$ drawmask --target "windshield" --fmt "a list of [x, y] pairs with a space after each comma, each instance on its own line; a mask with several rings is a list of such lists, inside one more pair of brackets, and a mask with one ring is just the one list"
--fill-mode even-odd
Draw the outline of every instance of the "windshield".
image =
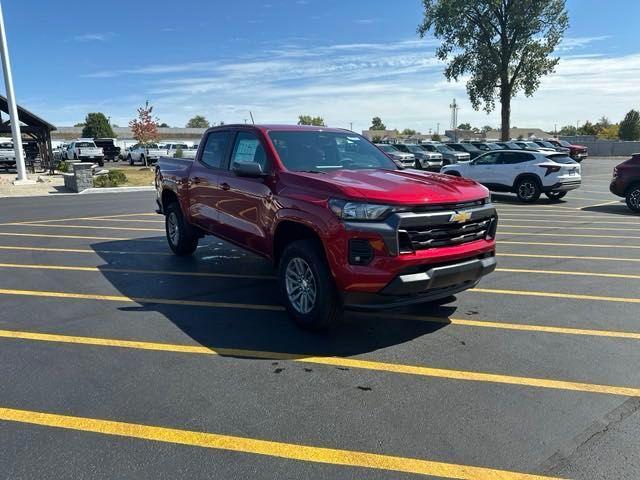
[[462, 143], [460, 144], [463, 149], [468, 152], [476, 152], [480, 151], [478, 148], [471, 144], [466, 143]]
[[364, 169], [381, 169], [398, 170], [398, 166], [375, 146], [361, 136], [348, 132], [298, 131], [271, 131], [268, 135], [273, 143], [284, 166], [290, 171], [305, 171], [318, 172], [343, 169], [357, 170]]
[[555, 149], [555, 146], [549, 142], [545, 141], [539, 141], [538, 143], [543, 146], [548, 148], [552, 148]]
[[561, 146], [566, 147], [571, 147], [571, 144], [568, 142], [564, 140], [560, 140], [557, 142], [559, 142]]
[[479, 149], [497, 150], [501, 150], [501, 147], [495, 144], [489, 143], [482, 143], [484, 144], [479, 144], [475, 146]]
[[421, 153], [424, 151], [421, 147], [414, 145], [410, 145], [412, 146], [408, 146], [409, 151], [413, 153]]
[[82, 148], [94, 148], [96, 147], [94, 143], [92, 142], [78, 142], [74, 145], [77, 147]]
[[454, 152], [452, 149], [445, 145], [437, 145], [435, 148], [441, 153], [450, 153]]
[[390, 145], [379, 145], [379, 148], [385, 152], [390, 153], [394, 153], [398, 152], [398, 150], [392, 146]]

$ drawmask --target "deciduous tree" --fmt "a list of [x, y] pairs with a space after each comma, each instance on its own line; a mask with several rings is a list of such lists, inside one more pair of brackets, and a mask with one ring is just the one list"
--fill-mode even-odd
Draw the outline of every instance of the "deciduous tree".
[[[138, 114], [137, 118], [130, 121], [129, 126], [133, 132], [133, 136], [140, 144], [146, 144], [157, 141], [159, 139], [158, 126], [158, 119], [152, 116], [153, 107], [149, 105], [148, 100], [144, 106], [137, 109]], [[147, 159], [145, 155], [145, 167], [146, 165]]]
[[473, 107], [477, 110], [482, 106], [487, 113], [493, 111], [498, 99], [501, 104], [501, 136], [504, 141], [509, 140], [511, 105], [511, 99], [521, 90], [529, 97], [538, 89], [542, 77], [553, 72], [560, 59], [552, 55], [568, 26], [568, 16], [564, 0], [423, 0], [424, 18], [417, 31], [422, 38], [431, 31], [442, 43], [435, 54], [439, 59], [447, 62], [444, 74], [448, 80], [456, 81], [468, 76], [467, 91]]
[[85, 138], [115, 138], [116, 136], [111, 126], [107, 117], [102, 113], [98, 112], [88, 113], [83, 126], [82, 137]]
[[187, 128], [209, 128], [210, 124], [209, 122], [204, 116], [200, 115], [196, 115], [187, 122], [186, 127]]
[[387, 130], [386, 125], [382, 122], [381, 118], [376, 116], [377, 117], [373, 117], [372, 122], [372, 126], [371, 124], [370, 130]]
[[322, 117], [318, 116], [314, 117], [310, 115], [300, 115], [298, 118], [298, 125], [322, 126], [325, 126], [324, 120]]
[[624, 119], [620, 124], [619, 131], [619, 137], [621, 140], [634, 141], [640, 140], [640, 112], [634, 110], [630, 110], [626, 115]]

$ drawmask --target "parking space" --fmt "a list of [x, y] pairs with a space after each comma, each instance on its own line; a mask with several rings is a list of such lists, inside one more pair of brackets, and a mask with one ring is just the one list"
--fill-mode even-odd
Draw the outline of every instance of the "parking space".
[[511, 195], [493, 195], [500, 217], [497, 270], [476, 288], [439, 307], [422, 306], [382, 313], [348, 313], [343, 325], [323, 335], [301, 331], [291, 323], [280, 304], [273, 271], [266, 261], [210, 236], [202, 243], [193, 259], [174, 257], [165, 243], [163, 218], [153, 213], [153, 193], [50, 198], [44, 210], [42, 199], [5, 199], [0, 217], [0, 379], [0, 464], [6, 467], [1, 478], [274, 478], [457, 478], [461, 479], [638, 478], [640, 467], [632, 453], [627, 464], [614, 455], [593, 466], [584, 452], [607, 434], [608, 448], [640, 441], [640, 431], [618, 426], [637, 421], [640, 392], [640, 219], [607, 190], [612, 169], [619, 161], [593, 158], [584, 162], [584, 185], [561, 200], [522, 204]]

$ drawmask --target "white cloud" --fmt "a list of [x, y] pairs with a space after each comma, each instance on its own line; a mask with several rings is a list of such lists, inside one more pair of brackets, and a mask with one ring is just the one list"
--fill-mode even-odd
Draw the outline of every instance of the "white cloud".
[[87, 33], [74, 36], [73, 40], [77, 42], [105, 42], [112, 38], [115, 34], [112, 32], [107, 32], [105, 33]]
[[[365, 129], [374, 115], [381, 116], [388, 126], [400, 128], [408, 127], [423, 131], [436, 128], [438, 123], [442, 132], [449, 123], [449, 106], [454, 96], [462, 106], [458, 121], [480, 125], [499, 125], [499, 111], [488, 115], [473, 110], [467, 100], [464, 82], [448, 83], [442, 75], [443, 64], [433, 56], [437, 41], [411, 39], [397, 42], [323, 45], [310, 48], [307, 41], [297, 40], [265, 45], [259, 52], [228, 60], [189, 62], [178, 64], [152, 64], [137, 68], [89, 73], [85, 76], [97, 81], [101, 78], [125, 77], [129, 84], [136, 86], [128, 97], [114, 100], [104, 107], [122, 124], [140, 102], [150, 98], [163, 122], [180, 125], [195, 111], [204, 114], [213, 121], [242, 122], [251, 109], [259, 122], [294, 123], [300, 114], [322, 115], [330, 126], [348, 126], [352, 121], [356, 129]], [[596, 119], [604, 114], [613, 120], [620, 119], [628, 109], [640, 106], [640, 53], [616, 57], [580, 50], [607, 37], [582, 37], [564, 40], [563, 49], [573, 54], [563, 56], [556, 73], [544, 79], [538, 92], [531, 99], [519, 94], [512, 104], [512, 124], [522, 127], [539, 127], [552, 129], [554, 125], [574, 124], [576, 120]]]

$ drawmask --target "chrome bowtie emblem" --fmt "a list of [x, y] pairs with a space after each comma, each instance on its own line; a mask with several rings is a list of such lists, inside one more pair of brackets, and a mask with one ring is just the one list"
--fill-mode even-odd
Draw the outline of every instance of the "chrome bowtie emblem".
[[471, 213], [467, 212], [456, 212], [454, 213], [453, 213], [450, 219], [451, 224], [452, 223], [464, 223], [471, 219], [472, 215]]

